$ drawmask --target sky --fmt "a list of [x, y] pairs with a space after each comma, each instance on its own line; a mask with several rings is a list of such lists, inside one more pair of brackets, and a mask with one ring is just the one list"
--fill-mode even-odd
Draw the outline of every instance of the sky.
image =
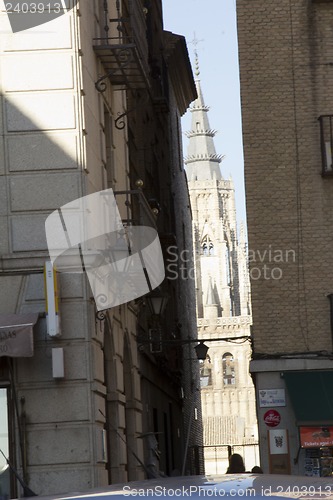
[[[163, 0], [164, 29], [185, 36], [191, 61], [194, 69], [194, 46], [192, 42], [195, 38], [200, 42], [196, 45], [199, 61], [201, 86], [205, 102], [210, 107], [209, 116], [210, 127], [218, 131], [214, 140], [216, 152], [225, 156], [220, 165], [223, 177], [228, 179], [231, 174], [235, 185], [237, 219], [239, 223], [246, 220], [246, 215], [244, 185], [244, 168], [241, 123], [238, 56], [236, 13], [236, 0]], [[190, 113], [186, 113], [182, 120], [183, 132], [190, 129]], [[186, 156], [188, 140], [183, 133], [184, 156]]]

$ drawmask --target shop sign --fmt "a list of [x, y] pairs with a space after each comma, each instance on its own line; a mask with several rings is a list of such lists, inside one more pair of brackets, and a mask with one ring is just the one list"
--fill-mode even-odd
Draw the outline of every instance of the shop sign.
[[321, 427], [300, 427], [300, 442], [302, 448], [319, 448], [325, 446], [333, 446], [333, 427], [325, 426]]
[[259, 390], [259, 406], [262, 407], [279, 407], [286, 406], [285, 391], [283, 388], [281, 389], [265, 389]]
[[0, 357], [4, 356], [15, 357], [32, 357], [34, 352], [33, 347], [33, 326], [37, 321], [38, 317], [38, 313], [28, 313], [26, 314], [0, 314]]
[[269, 409], [264, 415], [264, 420], [265, 424], [269, 427], [275, 427], [279, 425], [281, 421], [281, 416], [279, 412], [273, 409]]
[[0, 328], [0, 356], [19, 357], [29, 357], [33, 356], [33, 338], [31, 325], [26, 327], [19, 327], [9, 328], [5, 330]]

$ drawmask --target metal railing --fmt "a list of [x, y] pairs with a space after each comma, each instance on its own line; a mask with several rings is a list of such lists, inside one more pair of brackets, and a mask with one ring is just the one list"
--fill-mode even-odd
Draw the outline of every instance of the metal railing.
[[134, 190], [114, 191], [114, 195], [116, 199], [118, 208], [122, 221], [125, 226], [148, 226], [156, 229], [156, 218], [148, 202], [143, 193], [140, 189]]
[[96, 83], [96, 88], [102, 92], [105, 90], [105, 78], [109, 78], [113, 84], [125, 88], [145, 88], [149, 87], [148, 44], [146, 34], [146, 29], [145, 11], [141, 4], [140, 0], [116, 0], [115, 5], [111, 12], [108, 0], [100, 0], [101, 4], [100, 15], [100, 36], [93, 40], [94, 51], [101, 61], [106, 71], [107, 75], [100, 78]]

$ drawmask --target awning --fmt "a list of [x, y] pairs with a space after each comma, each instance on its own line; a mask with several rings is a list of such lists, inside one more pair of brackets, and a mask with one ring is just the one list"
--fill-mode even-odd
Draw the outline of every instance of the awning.
[[284, 372], [283, 376], [284, 378], [298, 424], [302, 423], [313, 424], [327, 424], [333, 422], [333, 371], [310, 371], [304, 372]]
[[38, 319], [38, 313], [28, 313], [26, 314], [0, 314], [0, 356], [19, 357], [33, 357], [33, 327]]

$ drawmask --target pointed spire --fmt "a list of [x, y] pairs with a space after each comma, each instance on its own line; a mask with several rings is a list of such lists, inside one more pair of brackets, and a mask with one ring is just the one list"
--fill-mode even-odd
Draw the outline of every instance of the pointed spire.
[[[195, 49], [195, 81], [198, 98], [194, 101], [193, 105], [189, 108], [192, 113], [194, 110], [209, 111], [209, 107], [205, 105], [203, 96], [201, 88], [199, 76], [201, 76], [200, 75], [198, 52]], [[211, 130], [211, 132], [215, 135], [216, 131], [215, 130]], [[208, 122], [208, 117], [207, 119], [207, 124]]]
[[190, 43], [195, 47], [194, 51], [195, 59], [195, 74], [197, 78], [200, 74], [198, 56], [197, 50], [196, 48], [198, 44], [205, 40], [201, 39], [202, 40], [197, 39], [195, 31], [194, 30], [193, 37], [193, 38]]
[[199, 63], [197, 50], [195, 50], [195, 73], [196, 77], [199, 77], [200, 74]]
[[[209, 107], [205, 105], [199, 77], [200, 73], [198, 54], [195, 49], [195, 70], [196, 80], [195, 82], [198, 96], [191, 107], [190, 110], [192, 114], [191, 130], [185, 133], [189, 139], [188, 154], [185, 158], [186, 169], [189, 180], [220, 180], [222, 177], [219, 164], [222, 160], [222, 155], [217, 154], [215, 148], [213, 139], [217, 131], [210, 128], [208, 116]], [[197, 43], [196, 38], [192, 43]]]

